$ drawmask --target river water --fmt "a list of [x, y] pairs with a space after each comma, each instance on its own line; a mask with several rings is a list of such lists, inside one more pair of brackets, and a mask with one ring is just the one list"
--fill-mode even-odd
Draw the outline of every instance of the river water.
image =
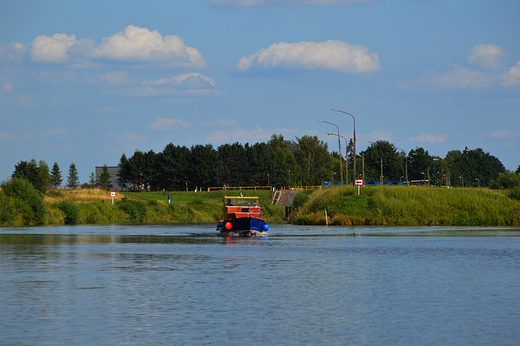
[[244, 345], [248, 344], [309, 345], [325, 344], [330, 345], [520, 345], [520, 228], [453, 228], [341, 227], [272, 225], [267, 237], [230, 239], [215, 237], [214, 225], [198, 225], [110, 226], [72, 226], [21, 228], [0, 228], [0, 345]]

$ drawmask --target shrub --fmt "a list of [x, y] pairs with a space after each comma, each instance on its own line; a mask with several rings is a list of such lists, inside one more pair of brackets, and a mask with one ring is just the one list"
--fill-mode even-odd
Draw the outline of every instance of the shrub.
[[65, 213], [65, 218], [64, 220], [65, 224], [76, 224], [79, 222], [80, 214], [79, 208], [73, 202], [69, 201], [64, 201], [54, 205]]
[[145, 218], [147, 213], [147, 209], [145, 204], [141, 202], [127, 199], [128, 198], [123, 198], [122, 201], [117, 204], [118, 208], [125, 213], [129, 215], [132, 219], [137, 221], [141, 221]]
[[292, 205], [294, 209], [297, 209], [304, 205], [308, 200], [310, 195], [315, 191], [313, 190], [306, 190], [296, 194], [294, 197], [293, 203]]
[[507, 196], [512, 199], [519, 200], [520, 202], [520, 187], [516, 186], [518, 187], [516, 187], [512, 189], [508, 192]]
[[3, 193], [0, 193], [0, 222], [5, 223], [5, 222], [9, 222], [13, 220], [16, 214], [14, 206], [10, 198]]
[[5, 195], [12, 198], [16, 209], [20, 210], [26, 223], [30, 223], [34, 222], [39, 223], [43, 223], [45, 217], [46, 209], [43, 202], [43, 198], [30, 182], [22, 178], [14, 178], [9, 181], [2, 184], [2, 187]]

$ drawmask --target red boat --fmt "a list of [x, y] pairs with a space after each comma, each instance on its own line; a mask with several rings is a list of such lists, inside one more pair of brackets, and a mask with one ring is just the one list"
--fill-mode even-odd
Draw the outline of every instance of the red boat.
[[258, 197], [238, 197], [224, 196], [224, 219], [217, 224], [217, 230], [221, 236], [256, 236], [261, 235], [268, 231], [269, 227], [265, 220], [260, 218], [261, 210]]

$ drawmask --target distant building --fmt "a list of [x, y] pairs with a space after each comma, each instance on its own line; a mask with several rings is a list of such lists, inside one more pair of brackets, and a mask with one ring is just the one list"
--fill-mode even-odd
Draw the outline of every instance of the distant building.
[[[124, 189], [120, 186], [119, 185], [117, 181], [118, 177], [117, 175], [119, 171], [119, 167], [117, 166], [106, 166], [108, 167], [108, 171], [110, 175], [110, 179], [112, 186], [111, 190], [115, 191], [119, 191], [128, 190], [128, 186], [127, 189]], [[100, 181], [99, 180], [100, 177], [103, 172], [103, 167], [105, 166], [96, 166], [95, 169], [96, 181]]]

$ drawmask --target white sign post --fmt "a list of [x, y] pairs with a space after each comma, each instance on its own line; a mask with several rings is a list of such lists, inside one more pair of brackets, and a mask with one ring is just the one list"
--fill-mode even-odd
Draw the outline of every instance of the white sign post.
[[363, 179], [355, 179], [355, 186], [359, 187], [358, 188], [358, 195], [360, 195], [360, 186], [363, 186], [364, 184], [364, 183]]
[[110, 196], [112, 199], [112, 205], [114, 205], [114, 199], [116, 196], [116, 191], [112, 191], [110, 192]]

